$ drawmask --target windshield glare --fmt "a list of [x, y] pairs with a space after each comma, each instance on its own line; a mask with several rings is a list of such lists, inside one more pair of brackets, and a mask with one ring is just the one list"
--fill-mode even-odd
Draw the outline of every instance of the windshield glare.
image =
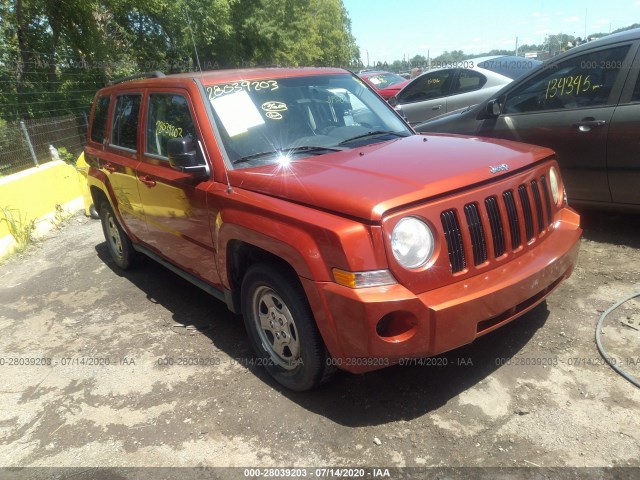
[[281, 162], [284, 155], [287, 161], [356, 147], [375, 142], [384, 141], [413, 134], [402, 121], [374, 94], [358, 79], [349, 74], [338, 74], [242, 81], [206, 86], [205, 89], [211, 103], [218, 134], [232, 165], [237, 169]]

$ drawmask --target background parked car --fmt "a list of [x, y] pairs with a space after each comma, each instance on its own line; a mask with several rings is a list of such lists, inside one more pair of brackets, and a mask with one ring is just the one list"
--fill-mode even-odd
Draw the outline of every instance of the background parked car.
[[421, 132], [445, 132], [510, 139], [550, 147], [557, 152], [570, 202], [575, 205], [614, 208], [620, 210], [640, 210], [640, 162], [638, 158], [640, 150], [640, 68], [640, 28], [602, 38], [574, 48], [546, 62], [542, 68], [521, 78], [497, 92], [475, 107], [455, 112], [414, 127]]
[[410, 82], [401, 76], [400, 75], [384, 71], [365, 71], [359, 73], [360, 78], [361, 78], [376, 90], [381, 96], [387, 100], [394, 95]]
[[496, 57], [485, 57], [449, 63], [436, 62], [431, 64], [438, 68], [432, 69], [409, 82], [389, 102], [413, 125], [454, 110], [479, 103], [519, 76], [543, 63], [538, 60], [512, 56], [500, 56]]

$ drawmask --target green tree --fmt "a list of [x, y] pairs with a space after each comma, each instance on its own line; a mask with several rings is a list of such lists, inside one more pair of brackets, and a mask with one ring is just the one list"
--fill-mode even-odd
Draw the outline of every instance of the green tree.
[[14, 120], [20, 117], [53, 116], [88, 108], [94, 91], [110, 79], [148, 70], [161, 70], [169, 73], [195, 69], [199, 60], [203, 69], [240, 66], [275, 65], [357, 66], [361, 64], [359, 51], [351, 31], [351, 23], [341, 0], [44, 0], [0, 0], [0, 77], [3, 87], [0, 97], [0, 117]]
[[234, 37], [231, 60], [244, 65], [267, 65], [271, 64], [296, 66], [351, 65], [358, 62], [360, 55], [351, 31], [351, 24], [341, 0], [238, 0], [232, 7], [232, 18]]
[[409, 65], [412, 67], [421, 67], [426, 65], [427, 63], [427, 58], [422, 55], [417, 54], [409, 60]]
[[459, 62], [468, 58], [468, 56], [464, 54], [463, 50], [454, 50], [450, 52], [446, 51], [441, 54], [433, 59], [438, 62]]

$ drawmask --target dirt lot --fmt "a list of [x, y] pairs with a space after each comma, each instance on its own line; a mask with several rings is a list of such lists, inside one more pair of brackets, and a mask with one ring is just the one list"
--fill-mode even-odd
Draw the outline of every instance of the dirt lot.
[[[640, 216], [589, 213], [584, 218], [585, 231], [577, 271], [544, 304], [526, 316], [472, 344], [440, 358], [436, 366], [395, 367], [365, 375], [338, 374], [333, 382], [314, 392], [301, 394], [284, 391], [259, 368], [251, 365], [249, 347], [241, 321], [229, 313], [222, 304], [151, 261], [131, 273], [119, 272], [108, 256], [99, 223], [78, 215], [40, 244], [0, 266], [0, 466], [100, 466], [382, 466], [387, 467], [420, 466], [640, 466], [640, 391], [604, 364], [594, 345], [594, 327], [601, 312], [624, 296], [640, 290]], [[628, 371], [640, 376], [640, 331], [619, 324], [621, 319], [640, 323], [640, 303], [633, 303], [609, 317], [603, 336], [605, 346]]]

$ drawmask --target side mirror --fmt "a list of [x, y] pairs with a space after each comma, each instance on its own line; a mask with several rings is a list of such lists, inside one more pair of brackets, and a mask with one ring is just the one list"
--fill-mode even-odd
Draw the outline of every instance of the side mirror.
[[398, 104], [398, 100], [396, 95], [393, 96], [388, 99], [389, 106], [390, 105], [395, 108]]
[[189, 173], [193, 173], [201, 175], [209, 175], [209, 167], [199, 154], [196, 141], [189, 137], [170, 138], [167, 145], [168, 159], [171, 167], [176, 170]]
[[497, 99], [493, 99], [488, 102], [486, 108], [486, 113], [489, 119], [490, 118], [494, 118], [499, 116], [501, 112], [501, 108], [500, 104]]

